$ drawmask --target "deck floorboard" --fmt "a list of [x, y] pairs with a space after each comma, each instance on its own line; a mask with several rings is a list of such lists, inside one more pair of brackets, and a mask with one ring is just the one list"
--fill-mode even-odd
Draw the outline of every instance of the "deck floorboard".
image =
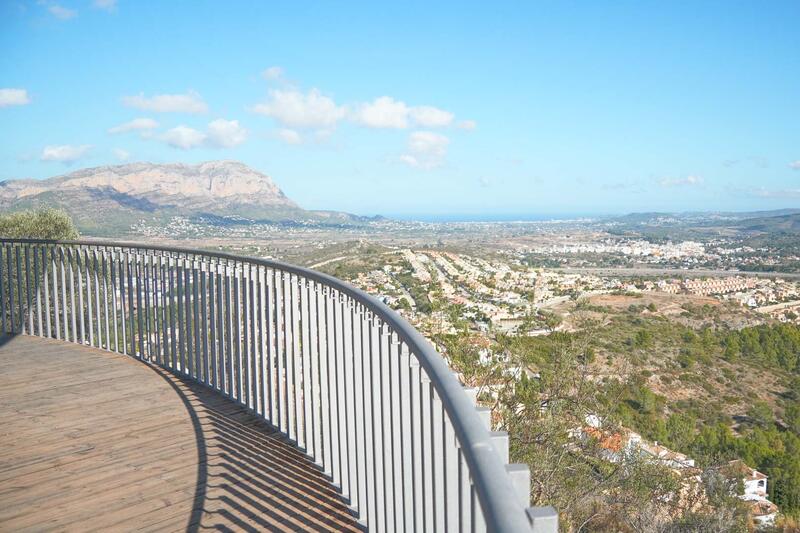
[[360, 530], [348, 506], [320, 470], [278, 432], [241, 406], [206, 387], [130, 357], [50, 339], [18, 336], [0, 338], [0, 531], [197, 531], [204, 529], [227, 531]]

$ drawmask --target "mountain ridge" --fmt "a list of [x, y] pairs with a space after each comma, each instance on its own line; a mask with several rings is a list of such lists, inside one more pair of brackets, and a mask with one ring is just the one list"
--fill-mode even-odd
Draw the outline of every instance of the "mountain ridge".
[[195, 164], [138, 162], [87, 168], [41, 180], [30, 179], [0, 181], [0, 208], [10, 211], [47, 206], [62, 208], [71, 215], [82, 232], [107, 236], [125, 234], [132, 225], [145, 220], [149, 223], [160, 224], [173, 217], [240, 219], [250, 222], [272, 222], [332, 225], [365, 223], [369, 218], [333, 211], [307, 211], [286, 196], [269, 175], [258, 171], [238, 161], [222, 160]]

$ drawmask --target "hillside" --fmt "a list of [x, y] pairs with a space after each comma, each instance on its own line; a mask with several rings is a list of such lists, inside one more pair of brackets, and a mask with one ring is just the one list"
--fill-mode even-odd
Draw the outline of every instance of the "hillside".
[[43, 206], [58, 207], [68, 211], [84, 235], [115, 236], [127, 234], [133, 224], [144, 222], [156, 226], [165, 224], [174, 217], [179, 216], [212, 224], [274, 222], [331, 225], [363, 223], [365, 219], [344, 213], [305, 210], [288, 198], [269, 176], [236, 161], [212, 161], [193, 165], [138, 162], [122, 165], [88, 168], [43, 180], [12, 180], [0, 182], [0, 209], [10, 211]]

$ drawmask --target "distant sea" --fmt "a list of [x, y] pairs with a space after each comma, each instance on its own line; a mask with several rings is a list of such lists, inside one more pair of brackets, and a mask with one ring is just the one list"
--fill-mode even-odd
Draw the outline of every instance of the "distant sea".
[[559, 220], [573, 220], [583, 218], [596, 218], [603, 215], [591, 215], [584, 213], [562, 214], [477, 214], [419, 214], [415, 215], [401, 214], [386, 214], [387, 218], [398, 220], [411, 221], [434, 222], [535, 222]]

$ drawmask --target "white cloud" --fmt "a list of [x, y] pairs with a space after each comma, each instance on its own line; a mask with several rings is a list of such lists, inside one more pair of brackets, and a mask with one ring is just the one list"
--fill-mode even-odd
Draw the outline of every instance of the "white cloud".
[[49, 4], [47, 10], [54, 16], [59, 19], [63, 20], [67, 20], [73, 18], [77, 16], [77, 11], [69, 9], [57, 4]]
[[788, 189], [772, 190], [764, 188], [759, 188], [748, 191], [754, 195], [762, 198], [777, 199], [800, 198], [800, 189]]
[[408, 142], [407, 153], [400, 156], [400, 161], [410, 166], [418, 168], [429, 169], [435, 168], [441, 166], [444, 162], [449, 141], [446, 136], [434, 132], [426, 131], [417, 131], [410, 134]]
[[346, 114], [346, 109], [337, 105], [332, 99], [321, 94], [320, 90], [312, 89], [306, 94], [294, 89], [286, 90], [276, 90], [269, 90], [269, 99], [265, 102], [254, 106], [253, 111], [272, 118], [284, 125], [293, 128], [333, 128]]
[[356, 122], [368, 127], [377, 128], [394, 128], [403, 129], [408, 127], [408, 122], [409, 108], [404, 102], [396, 100], [388, 96], [381, 96], [370, 103], [366, 103], [359, 105], [353, 114], [353, 118]]
[[698, 186], [703, 184], [703, 178], [698, 176], [691, 175], [681, 178], [663, 178], [659, 180], [659, 184], [663, 187], [690, 186]]
[[91, 145], [48, 145], [43, 150], [40, 157], [41, 161], [55, 161], [70, 164], [85, 156], [92, 147]]
[[206, 133], [184, 125], [180, 125], [167, 131], [156, 138], [173, 147], [185, 150], [201, 147], [216, 148], [231, 148], [240, 145], [246, 141], [248, 134], [247, 130], [241, 126], [238, 120], [217, 119], [208, 123]]
[[186, 150], [197, 147], [203, 144], [207, 138], [206, 134], [184, 125], [180, 125], [165, 132], [160, 138], [162, 140], [173, 147]]
[[301, 144], [303, 140], [301, 136], [297, 131], [290, 129], [281, 129], [276, 133], [280, 139], [288, 144], [296, 145], [297, 144]]
[[458, 128], [464, 130], [473, 130], [477, 127], [477, 123], [473, 120], [461, 120], [457, 125]]
[[93, 5], [96, 8], [105, 10], [112, 11], [116, 8], [117, 0], [94, 0]]
[[418, 107], [411, 108], [411, 117], [414, 121], [417, 124], [424, 127], [442, 127], [450, 125], [454, 118], [453, 113], [430, 106], [420, 106]]
[[130, 157], [130, 153], [124, 149], [116, 148], [113, 151], [113, 152], [116, 158], [121, 161], [127, 161]]
[[185, 94], [171, 94], [156, 95], [150, 98], [146, 98], [143, 94], [132, 96], [125, 96], [121, 99], [124, 105], [147, 111], [156, 112], [204, 113], [208, 110], [208, 106], [203, 100], [198, 93], [191, 91]]
[[800, 160], [796, 160], [796, 161], [790, 163], [789, 166], [792, 170], [800, 170]]
[[284, 75], [284, 71], [282, 67], [277, 66], [273, 66], [266, 69], [262, 72], [262, 77], [269, 81], [278, 81], [282, 80]]
[[154, 129], [159, 126], [158, 122], [150, 118], [137, 118], [130, 121], [111, 128], [107, 132], [113, 134], [124, 133], [132, 131], [140, 131], [144, 133]]
[[2, 88], [0, 91], [0, 108], [3, 107], [18, 105], [27, 105], [31, 100], [26, 89], [6, 88]]
[[358, 105], [351, 117], [355, 122], [368, 127], [377, 128], [387, 128], [406, 129], [411, 123], [425, 127], [442, 127], [450, 125], [453, 121], [454, 114], [431, 106], [424, 106], [410, 107], [406, 103], [387, 96], [382, 96], [371, 102]]
[[247, 130], [241, 126], [237, 120], [232, 120], [216, 119], [208, 124], [208, 141], [210, 145], [218, 147], [224, 147], [228, 148], [237, 146], [245, 142], [247, 138]]

